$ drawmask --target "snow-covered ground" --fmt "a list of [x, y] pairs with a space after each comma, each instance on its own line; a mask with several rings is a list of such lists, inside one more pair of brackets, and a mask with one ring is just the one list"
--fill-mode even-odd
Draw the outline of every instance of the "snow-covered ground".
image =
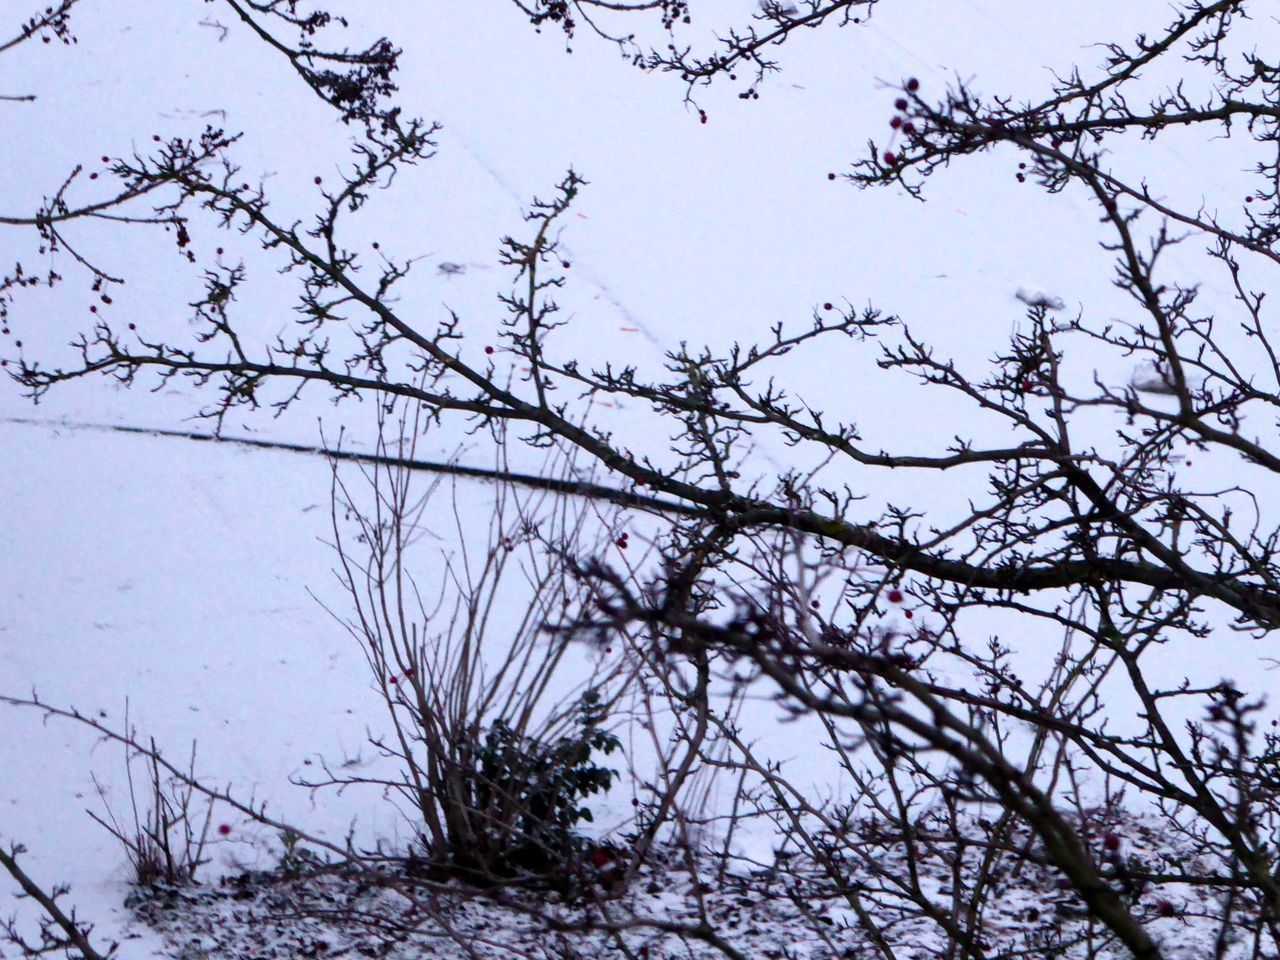
[[[1015, 180], [1015, 160], [996, 156], [933, 178], [924, 205], [894, 190], [858, 192], [828, 178], [888, 134], [895, 86], [909, 75], [938, 90], [956, 75], [987, 91], [1046, 88], [1053, 70], [1097, 62], [1096, 42], [1162, 26], [1165, 4], [955, 1], [943, 12], [923, 1], [882, 3], [870, 24], [802, 36], [779, 52], [785, 70], [744, 103], [730, 83], [697, 94], [707, 124], [684, 104], [675, 78], [642, 75], [584, 35], [569, 56], [557, 31], [535, 35], [507, 3], [352, 4], [353, 31], [364, 38], [386, 33], [405, 49], [400, 83], [406, 112], [442, 121], [437, 156], [373, 200], [349, 239], [420, 259], [399, 306], [430, 323], [456, 311], [477, 351], [497, 334], [507, 277], [494, 261], [499, 238], [521, 229], [520, 211], [573, 167], [590, 182], [561, 240], [574, 268], [561, 302], [572, 321], [559, 348], [589, 361], [624, 360], [652, 373], [673, 346], [764, 338], [775, 321], [803, 324], [824, 300], [898, 313], [961, 363], [976, 367], [992, 355], [1036, 291], [1098, 317], [1133, 309], [1114, 285], [1092, 207], [1071, 193], [1052, 197]], [[177, 758], [197, 742], [197, 772], [322, 837], [405, 838], [406, 821], [373, 792], [311, 793], [288, 783], [318, 757], [361, 764], [384, 712], [359, 649], [318, 603], [343, 608], [332, 570], [329, 466], [317, 457], [109, 432], [55, 423], [136, 424], [189, 430], [200, 397], [179, 384], [154, 393], [86, 381], [54, 391], [34, 410], [12, 384], [0, 384], [0, 692], [79, 709], [119, 728], [127, 720]], [[77, 8], [73, 49], [28, 44], [0, 56], [0, 93], [36, 92], [36, 104], [5, 104], [0, 215], [28, 211], [59, 185], [70, 167], [143, 148], [153, 134], [190, 135], [211, 122], [247, 131], [235, 154], [247, 180], [266, 183], [282, 220], [309, 215], [315, 176], [336, 178], [350, 135], [282, 63], [212, 4], [173, 2]], [[104, 811], [89, 772], [108, 788], [105, 802], [126, 810], [124, 751], [83, 728], [16, 708], [0, 712], [0, 842], [26, 844], [25, 865], [41, 884], [70, 883], [69, 901], [108, 938], [127, 935], [126, 957], [171, 949], [123, 909], [129, 875], [121, 849], [84, 811]], [[913, 441], [924, 451], [955, 432], [912, 383], [884, 379], [854, 346], [778, 365], [815, 407], [858, 420], [869, 443]], [[113, 230], [82, 234], [85, 252], [131, 277], [111, 309], [160, 331], [186, 329], [186, 304], [199, 295], [199, 271], [178, 269], [167, 237]], [[317, 393], [280, 418], [237, 413], [226, 432], [314, 445], [344, 426], [351, 446], [371, 448], [375, 418], [365, 405], [332, 406]], [[18, 302], [10, 325], [32, 355], [62, 357], [91, 300], [81, 283]], [[1160, 188], [1222, 201], [1243, 192], [1226, 144], [1161, 146]], [[292, 291], [244, 237], [196, 235], [198, 247], [221, 245], [256, 271], [249, 326], [266, 338], [291, 321]], [[269, 868], [279, 858], [278, 835], [217, 810], [209, 876]], [[1244, 638], [1220, 636], [1211, 650], [1169, 651], [1169, 675], [1224, 670], [1257, 657]], [[770, 707], [754, 713], [759, 732], [803, 779], [820, 775], [827, 758], [807, 753]], [[868, 484], [868, 494], [939, 511], [964, 502], [928, 479], [895, 476], [893, 490]], [[753, 13], [750, 0], [693, 4], [695, 40]], [[482, 440], [455, 430], [435, 434], [420, 456], [488, 460]], [[665, 439], [638, 410], [613, 410], [617, 430], [661, 449]], [[779, 437], [761, 437], [754, 466], [767, 474], [792, 455]], [[463, 515], [485, 518], [491, 491], [481, 483], [460, 486]], [[1125, 381], [1131, 371], [1072, 357], [1076, 376]], [[31, 237], [0, 231], [0, 262], [30, 256]], [[605, 804], [603, 823], [620, 822], [626, 797]], [[1207, 283], [1206, 305], [1230, 295]], [[232, 25], [226, 38], [200, 19]]]

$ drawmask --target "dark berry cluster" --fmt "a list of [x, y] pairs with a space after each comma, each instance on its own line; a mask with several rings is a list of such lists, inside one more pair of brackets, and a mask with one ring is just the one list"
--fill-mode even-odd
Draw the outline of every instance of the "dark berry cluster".
[[[897, 165], [902, 158], [902, 154], [893, 148], [899, 137], [905, 137], [909, 141], [917, 135], [919, 131], [911, 113], [912, 103], [907, 97], [901, 96], [894, 101], [895, 114], [890, 120], [890, 126], [893, 131], [888, 149], [882, 155], [883, 163], [889, 166]], [[919, 90], [919, 80], [911, 77], [904, 86], [906, 92], [912, 94]]]

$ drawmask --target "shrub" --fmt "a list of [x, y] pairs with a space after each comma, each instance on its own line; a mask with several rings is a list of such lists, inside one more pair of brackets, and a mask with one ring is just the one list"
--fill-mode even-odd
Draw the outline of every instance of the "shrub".
[[607, 716], [598, 691], [589, 689], [579, 700], [576, 730], [549, 743], [521, 733], [504, 720], [494, 721], [458, 773], [467, 780], [465, 814], [470, 822], [466, 835], [474, 842], [448, 851], [452, 866], [463, 874], [482, 879], [558, 880], [568, 878], [583, 852], [587, 840], [575, 829], [580, 823], [593, 821], [591, 810], [582, 802], [589, 797], [607, 791], [617, 778], [617, 771], [599, 765], [594, 758], [599, 754], [609, 755], [621, 747], [618, 738], [601, 727]]
[[[567, 511], [552, 491], [524, 493], [511, 484], [499, 484], [487, 531], [473, 529], [456, 498], [451, 511], [462, 544], [484, 535], [483, 550], [462, 549], [461, 555], [423, 558], [438, 577], [436, 591], [421, 591], [412, 571], [419, 561], [411, 546], [423, 536], [437, 483], [425, 497], [412, 492], [413, 450], [424, 424], [407, 414], [389, 431], [383, 415], [378, 463], [363, 468], [368, 494], [346, 484], [335, 469], [333, 521], [340, 579], [355, 612], [341, 620], [363, 648], [377, 691], [387, 707], [393, 733], [372, 742], [401, 771], [395, 779], [375, 781], [410, 801], [427, 861], [433, 870], [479, 883], [515, 881], [540, 885], [571, 872], [583, 842], [574, 829], [592, 816], [582, 801], [609, 788], [617, 774], [594, 759], [619, 750], [619, 740], [603, 728], [614, 702], [629, 689], [636, 669], [628, 655], [603, 656], [586, 663], [568, 632], [547, 629], [583, 600], [566, 557], [610, 542], [609, 518], [596, 513]], [[586, 678], [562, 694], [564, 665]], [[357, 782], [348, 772], [330, 771], [332, 785]], [[569, 474], [571, 465], [563, 461], [554, 468]]]
[[[204, 852], [212, 821], [213, 801], [203, 797], [203, 811], [197, 811], [198, 800], [194, 782], [196, 746], [192, 744], [186, 778], [168, 776], [161, 766], [158, 749], [153, 739], [148, 753], [126, 744], [125, 770], [129, 795], [129, 817], [119, 817], [108, 802], [108, 789], [94, 777], [95, 787], [103, 803], [105, 817], [90, 811], [88, 815], [112, 834], [124, 850], [132, 868], [134, 885], [145, 890], [159, 886], [179, 887], [194, 883], [198, 868], [207, 862]], [[144, 765], [145, 779], [140, 787], [135, 777], [134, 765], [138, 760]]]

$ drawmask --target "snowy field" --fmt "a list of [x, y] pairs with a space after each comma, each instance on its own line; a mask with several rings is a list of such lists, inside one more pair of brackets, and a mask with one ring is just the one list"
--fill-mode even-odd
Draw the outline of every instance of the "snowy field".
[[[1017, 158], [996, 156], [933, 177], [923, 204], [898, 190], [857, 191], [838, 179], [871, 139], [886, 142], [896, 91], [907, 76], [938, 92], [959, 76], [983, 91], [1046, 90], [1053, 71], [1095, 65], [1099, 40], [1127, 38], [1165, 23], [1164, 3], [881, 3], [868, 24], [802, 34], [777, 53], [783, 69], [745, 103], [730, 82], [699, 91], [691, 107], [677, 78], [640, 74], [605, 43], [532, 30], [510, 3], [349, 4], [355, 37], [389, 36], [405, 49], [399, 81], [405, 113], [441, 121], [436, 156], [373, 199], [345, 242], [417, 259], [397, 307], [432, 324], [457, 313], [472, 352], [496, 342], [510, 273], [496, 262], [499, 238], [521, 230], [521, 212], [573, 168], [589, 182], [560, 240], [572, 270], [559, 302], [570, 323], [558, 349], [593, 364], [623, 361], [655, 374], [675, 346], [759, 340], [779, 321], [804, 325], [828, 301], [857, 311], [871, 303], [904, 318], [960, 363], [979, 368], [1016, 328], [1034, 291], [1095, 316], [1123, 316], [1134, 307], [1114, 286], [1094, 207], [1073, 193], [1051, 196], [1015, 178]], [[334, 576], [330, 466], [319, 456], [100, 429], [114, 425], [209, 431], [194, 415], [207, 400], [185, 383], [130, 390], [94, 379], [53, 390], [34, 407], [13, 383], [0, 384], [0, 693], [77, 710], [118, 731], [129, 725], [181, 766], [195, 743], [198, 776], [329, 842], [404, 848], [415, 828], [376, 788], [310, 791], [295, 784], [326, 762], [357, 771], [377, 767], [369, 738], [385, 732], [386, 710], [359, 646], [325, 608], [348, 617], [350, 603]], [[68, 884], [67, 902], [128, 960], [145, 957], [444, 956], [556, 954], [541, 906], [434, 898], [444, 934], [324, 925], [324, 910], [405, 909], [403, 877], [363, 886], [341, 872], [295, 887], [250, 881], [280, 863], [281, 835], [224, 804], [214, 804], [203, 887], [144, 910], [153, 927], [125, 907], [131, 872], [119, 844], [91, 817], [129, 811], [125, 750], [82, 725], [15, 708], [0, 712], [0, 842], [24, 844], [26, 869], [41, 885]], [[193, 135], [209, 122], [246, 132], [235, 154], [246, 180], [269, 186], [278, 218], [301, 219], [347, 159], [350, 132], [219, 5], [173, 0], [162, 4], [86, 4], [74, 14], [75, 47], [25, 45], [0, 55], [0, 93], [37, 93], [36, 103], [4, 103], [0, 216], [36, 208], [73, 166], [149, 148], [151, 136]], [[714, 915], [740, 956], [835, 957], [865, 949], [847, 909], [828, 902], [829, 889], [791, 890], [767, 873], [773, 838], [750, 830], [734, 841], [739, 866], [700, 891], [681, 863], [658, 861], [635, 884], [625, 913], [697, 926], [697, 905]], [[855, 345], [777, 364], [813, 407], [858, 420], [869, 446], [915, 442], [922, 451], [942, 445], [956, 429], [913, 382], [884, 375]], [[131, 276], [109, 309], [176, 338], [189, 328], [184, 305], [201, 295], [200, 268], [181, 269], [160, 233], [85, 229], [83, 252]], [[334, 404], [316, 390], [282, 416], [238, 411], [223, 424], [226, 435], [317, 446], [340, 435], [347, 450], [373, 450], [377, 418], [369, 403]], [[1152, 185], [1172, 197], [1224, 204], [1247, 189], [1231, 143], [1160, 141]], [[93, 299], [80, 283], [19, 300], [0, 357], [19, 336], [27, 353], [63, 361]], [[781, 710], [763, 694], [745, 712], [749, 738], [817, 795], [832, 764], [810, 726], [783, 724]], [[241, 309], [264, 339], [291, 323], [292, 288], [261, 266], [253, 239], [209, 232], [194, 241], [259, 270]], [[1207, 646], [1171, 648], [1159, 668], [1170, 678], [1260, 671], [1259, 650], [1246, 636], [1221, 633]], [[926, 476], [858, 479], [871, 504], [900, 503], [944, 518], [966, 510], [966, 491]], [[998, 901], [1008, 936], [1032, 951], [1039, 931], [1075, 924], [1028, 878]], [[489, 466], [488, 438], [453, 422], [427, 436], [417, 456]], [[447, 554], [455, 526], [483, 528], [492, 509], [492, 485], [460, 480], [452, 515], [431, 526]], [[671, 449], [647, 412], [621, 402], [602, 414], [623, 442], [661, 458]], [[754, 0], [695, 2], [688, 39], [700, 43], [755, 12]], [[1193, 908], [1167, 918], [1153, 901], [1150, 919], [1173, 956], [1192, 956], [1199, 929]], [[593, 802], [601, 841], [625, 831], [635, 786], [624, 782]], [[763, 478], [797, 465], [781, 435], [760, 434], [747, 465]], [[1071, 356], [1068, 377], [1124, 384], [1134, 371], [1120, 359]], [[674, 941], [646, 927], [630, 943], [642, 956], [678, 955]], [[0, 263], [31, 256], [32, 236], [3, 228]], [[1129, 821], [1135, 850], [1156, 859], [1167, 845]], [[1255, 483], [1235, 462], [1207, 462], [1223, 482]], [[1204, 309], [1229, 302], [1233, 291], [1210, 280], [1202, 291]], [[901, 930], [906, 957], [932, 948], [926, 934]], [[27, 930], [38, 915], [30, 900], [4, 901]], [[550, 910], [566, 934], [579, 917], [571, 903]], [[1032, 663], [1044, 654], [1051, 630], [1025, 638]], [[540, 454], [514, 447], [513, 468], [536, 469]], [[889, 608], [884, 628], [903, 629], [903, 609]], [[585, 651], [578, 668], [598, 667], [603, 653]], [[828, 926], [829, 942], [793, 933]], [[1176, 251], [1194, 271], [1200, 247]], [[1119, 725], [1133, 705], [1114, 702]], [[1257, 28], [1275, 41], [1275, 19]]]

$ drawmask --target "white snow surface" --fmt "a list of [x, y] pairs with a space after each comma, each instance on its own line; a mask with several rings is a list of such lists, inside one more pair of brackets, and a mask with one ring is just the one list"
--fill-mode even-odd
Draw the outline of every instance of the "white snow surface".
[[[1014, 179], [1015, 158], [995, 155], [933, 177], [923, 204], [892, 190], [859, 192], [827, 178], [861, 155], [868, 137], [886, 142], [896, 84], [916, 75], [927, 92], [960, 75], [984, 91], [1047, 90], [1052, 70], [1097, 63], [1096, 42], [1160, 28], [1169, 15], [1166, 4], [958, 1], [881, 3], [869, 24], [800, 36], [777, 53], [784, 69], [746, 103], [730, 82], [695, 93], [710, 122], [701, 125], [674, 78], [642, 75], [584, 34], [568, 56], [558, 31], [535, 35], [511, 4], [348, 4], [357, 36], [388, 35], [405, 49], [400, 85], [406, 112], [442, 121], [437, 156], [373, 200], [348, 239], [423, 258], [399, 305], [430, 324], [456, 311], [476, 352], [496, 335], [507, 279], [494, 258], [500, 236], [519, 231], [521, 209], [573, 167], [589, 181], [562, 241], [574, 268], [561, 303], [572, 322], [560, 348], [594, 362], [625, 360], [653, 373], [673, 346], [764, 338], [777, 320], [804, 326], [823, 301], [896, 313], [971, 370], [991, 356], [1026, 310], [1014, 291], [1043, 290], [1066, 310], [1121, 317], [1133, 307], [1112, 285], [1108, 256], [1097, 248], [1097, 211], [1071, 193], [1052, 197]], [[312, 597], [342, 605], [331, 571], [328, 465], [305, 456], [0, 419], [0, 693], [38, 696], [118, 725], [128, 720], [178, 758], [198, 742], [197, 771], [332, 840], [403, 840], [407, 824], [375, 794], [311, 794], [288, 783], [319, 756], [365, 762], [368, 730], [384, 716], [359, 649]], [[36, 92], [36, 104], [5, 104], [0, 214], [29, 210], [76, 165], [145, 148], [152, 134], [192, 135], [210, 121], [247, 132], [235, 154], [248, 181], [266, 183], [281, 219], [309, 216], [318, 176], [337, 179], [350, 135], [285, 66], [214, 5], [172, 2], [77, 7], [73, 49], [27, 44], [0, 57], [0, 92]], [[139, 922], [124, 907], [129, 872], [119, 847], [84, 811], [103, 812], [89, 772], [123, 802], [123, 751], [82, 728], [7, 709], [0, 730], [0, 841], [26, 844], [24, 864], [41, 884], [69, 883], [69, 901], [129, 958], [174, 955], [180, 944]], [[954, 433], [922, 390], [883, 379], [853, 346], [780, 364], [813, 406], [858, 421], [870, 443], [913, 442], [924, 452]], [[131, 276], [112, 314], [185, 330], [185, 304], [199, 295], [199, 270], [177, 270], [165, 236], [115, 231], [81, 234], [84, 251]], [[34, 410], [12, 384], [0, 384], [0, 417], [190, 429], [201, 399], [186, 387], [122, 390], [94, 380], [52, 391]], [[332, 406], [316, 393], [279, 418], [237, 413], [226, 432], [311, 444], [346, 427], [351, 446], [371, 445], [373, 415], [364, 405]], [[1226, 205], [1244, 192], [1228, 143], [1160, 145], [1159, 189]], [[77, 282], [18, 302], [11, 325], [30, 353], [55, 360], [88, 314], [89, 294]], [[250, 307], [264, 338], [291, 323], [291, 295], [245, 237], [208, 233], [194, 243], [245, 258], [258, 281]], [[213, 878], [274, 865], [277, 837], [227, 813], [207, 873]], [[1258, 660], [1248, 640], [1225, 632], [1209, 648], [1168, 650], [1168, 676], [1218, 674]], [[827, 762], [768, 709], [756, 712], [757, 731], [802, 779], [819, 780]], [[927, 478], [898, 477], [868, 493], [934, 511], [964, 504]], [[693, 3], [697, 40], [753, 12], [750, 0]], [[486, 461], [483, 440], [453, 431], [419, 454]], [[619, 433], [660, 450], [666, 439], [640, 411], [612, 410]], [[1132, 370], [1076, 357], [1074, 375], [1126, 382]], [[754, 466], [767, 473], [792, 455], [778, 437], [762, 439]], [[0, 231], [0, 262], [31, 256], [31, 237]], [[464, 490], [463, 511], [484, 518], [489, 494], [482, 483]], [[219, 926], [214, 886], [191, 914]], [[623, 792], [600, 806], [603, 823], [622, 822]], [[1208, 306], [1231, 295], [1209, 282], [1202, 293]], [[743, 854], [766, 855], [766, 839], [746, 839]], [[31, 904], [16, 900], [4, 907], [31, 923]], [[1171, 259], [1195, 271], [1194, 243]], [[224, 43], [202, 16], [232, 26]]]

